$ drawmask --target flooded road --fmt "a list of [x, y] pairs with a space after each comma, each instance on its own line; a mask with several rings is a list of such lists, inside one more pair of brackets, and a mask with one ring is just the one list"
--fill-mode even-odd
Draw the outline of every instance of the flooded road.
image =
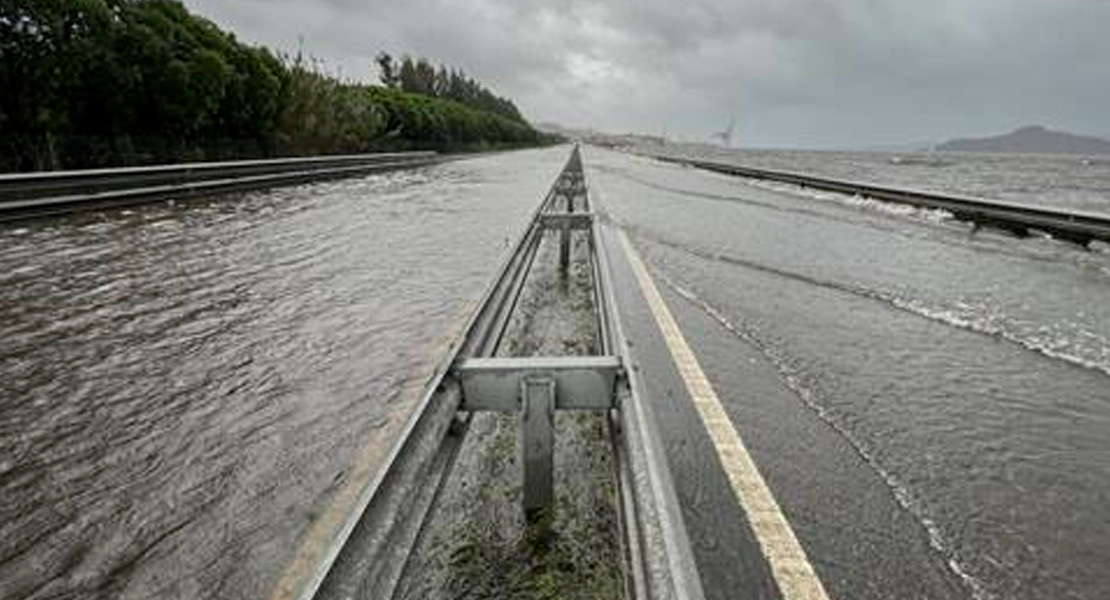
[[[665, 290], [665, 298], [808, 552], [833, 598], [1104, 598], [1103, 570], [1110, 553], [1110, 311], [1110, 255], [1104, 246], [1091, 251], [1049, 239], [1024, 239], [972, 228], [941, 215], [762, 184], [592, 148], [584, 157], [595, 201], [627, 232]], [[728, 548], [721, 498], [705, 480], [709, 472], [674, 387], [663, 375], [656, 396], [677, 406], [661, 410], [672, 463], [712, 598], [726, 598], [745, 576], [732, 573], [744, 557]], [[646, 357], [644, 370], [652, 370], [651, 335], [632, 333]]]
[[697, 158], [752, 167], [788, 171], [890, 186], [1010, 202], [1110, 214], [1110, 155], [1090, 156], [1051, 154], [1006, 154], [951, 152], [922, 152], [730, 149], [700, 144], [673, 144], [643, 148], [646, 152]]
[[266, 598], [303, 532], [345, 479], [351, 462], [367, 433], [395, 417], [393, 403], [404, 384], [426, 377], [452, 332], [456, 332], [561, 165], [566, 148], [485, 156], [429, 168], [326, 183], [0, 225], [0, 598]]
[[[0, 233], [0, 598], [266, 598], [309, 528], [348, 481], [365, 439], [399, 417], [400, 390], [422, 383], [564, 162], [566, 148], [485, 156], [430, 168], [313, 185], [7, 224]], [[1055, 240], [976, 231], [941, 214], [767, 185], [590, 148], [583, 153], [593, 200], [641, 253], [710, 380], [833, 598], [1100, 599], [1110, 544], [1110, 253], [1104, 245], [1088, 251]], [[705, 432], [690, 411], [668, 357], [653, 356], [649, 315], [632, 300], [620, 307], [658, 414], [709, 598], [732, 598], [738, 589], [756, 589], [752, 597], [778, 598], [757, 555], [736, 548], [751, 543], [735, 500], [713, 480]], [[636, 284], [619, 271], [614, 279], [620, 301]]]

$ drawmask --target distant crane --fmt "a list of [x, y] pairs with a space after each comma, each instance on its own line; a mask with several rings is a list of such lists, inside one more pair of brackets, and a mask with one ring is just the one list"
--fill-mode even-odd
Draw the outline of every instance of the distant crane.
[[719, 139], [724, 147], [730, 147], [735, 126], [735, 120], [734, 118], [730, 120], [728, 127], [725, 130], [711, 134], [711, 139]]

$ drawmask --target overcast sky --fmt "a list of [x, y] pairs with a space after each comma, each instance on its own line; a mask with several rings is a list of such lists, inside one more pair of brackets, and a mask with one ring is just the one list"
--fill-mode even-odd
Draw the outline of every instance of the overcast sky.
[[187, 6], [237, 34], [240, 40], [288, 52], [302, 46], [344, 76], [368, 81], [377, 77], [370, 64], [378, 50], [424, 56], [459, 67], [516, 102], [530, 120], [616, 132], [667, 133], [699, 141], [735, 120], [735, 145], [762, 147], [861, 147], [929, 141], [1002, 132], [1029, 123], [1082, 133], [1110, 135], [1110, 0], [252, 0], [184, 0]]

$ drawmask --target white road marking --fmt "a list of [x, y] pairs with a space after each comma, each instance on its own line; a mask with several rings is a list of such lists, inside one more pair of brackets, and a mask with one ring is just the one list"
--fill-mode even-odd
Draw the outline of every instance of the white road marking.
[[617, 230], [621, 244], [695, 406], [709, 434], [738, 501], [744, 510], [784, 600], [828, 600], [828, 595], [808, 559], [805, 552], [744, 445], [739, 435], [660, 294], [646, 267], [622, 230]]

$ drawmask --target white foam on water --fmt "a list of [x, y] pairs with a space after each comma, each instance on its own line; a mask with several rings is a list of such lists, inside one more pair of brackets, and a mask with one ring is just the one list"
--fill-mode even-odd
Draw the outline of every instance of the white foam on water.
[[1061, 327], [1052, 327], [1028, 323], [1024, 325], [1014, 319], [983, 306], [959, 302], [955, 308], [931, 305], [916, 299], [909, 299], [881, 292], [876, 295], [900, 309], [955, 327], [1000, 338], [1051, 358], [1110, 375], [1110, 340], [1073, 322], [1067, 328], [1072, 331], [1060, 331]]
[[804, 198], [832, 202], [848, 206], [896, 216], [922, 219], [934, 223], [946, 222], [954, 219], [954, 215], [948, 211], [940, 209], [924, 208], [878, 200], [858, 195], [852, 195], [818, 190], [785, 183], [757, 180], [746, 180], [747, 184], [760, 188]]
[[702, 252], [680, 245], [663, 241], [667, 245], [700, 257], [770, 272], [776, 275], [878, 301], [905, 312], [943, 324], [1004, 340], [1047, 357], [1110, 375], [1110, 338], [1085, 328], [1082, 324], [1072, 321], [1048, 324], [1026, 320], [1003, 313], [1000, 308], [958, 299], [954, 305], [940, 305], [880, 289], [872, 289], [853, 283], [831, 282], [731, 258], [721, 252]]

